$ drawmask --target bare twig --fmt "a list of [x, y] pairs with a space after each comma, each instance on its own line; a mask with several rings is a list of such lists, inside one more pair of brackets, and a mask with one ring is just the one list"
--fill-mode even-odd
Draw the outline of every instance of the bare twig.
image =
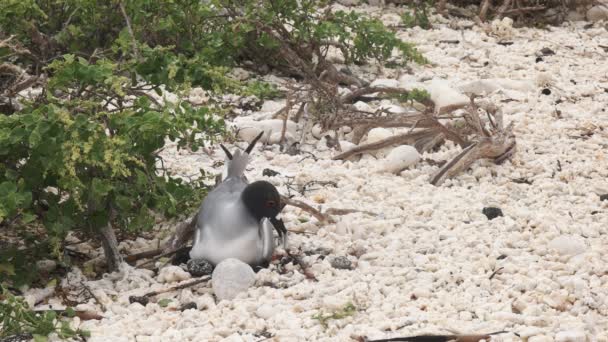
[[122, 14], [125, 20], [128, 31], [132, 41], [132, 44], [135, 57], [139, 60], [140, 58], [139, 49], [138, 51], [137, 41], [135, 37], [134, 32], [132, 28], [131, 21], [126, 11], [123, 1], [119, 1], [119, 6]]
[[491, 2], [490, 0], [483, 0], [481, 6], [480, 12], [479, 14], [479, 18], [482, 22], [486, 21], [487, 13], [489, 9]]
[[[104, 317], [99, 314], [93, 311], [74, 310], [73, 313], [74, 315], [84, 321], [89, 320], [100, 320]], [[39, 310], [37, 309], [33, 311], [38, 314], [41, 313], [50, 312], [54, 312], [59, 315], [67, 317], [70, 317], [70, 313], [68, 310], [64, 309], [44, 310]]]
[[398, 135], [376, 142], [358, 146], [337, 155], [332, 158], [334, 160], [339, 160], [346, 159], [354, 155], [376, 150], [386, 147], [398, 144], [413, 144], [418, 140], [425, 137], [432, 137], [438, 134], [437, 129], [428, 129], [415, 132], [410, 132]]
[[362, 213], [373, 216], [377, 216], [377, 214], [369, 211], [353, 209], [339, 208], [330, 208], [326, 210], [324, 214], [327, 215], [346, 215], [354, 213]]
[[334, 221], [330, 216], [325, 215], [318, 210], [307, 204], [301, 201], [292, 199], [281, 195], [281, 202], [285, 204], [297, 207], [309, 213], [315, 217], [319, 222], [324, 222], [333, 223]]
[[453, 159], [442, 167], [431, 179], [431, 184], [435, 185], [439, 185], [446, 179], [452, 177], [461, 172], [469, 168], [477, 159], [486, 158], [495, 159], [501, 157], [506, 153], [514, 151], [515, 142], [515, 138], [510, 129], [495, 137], [485, 137], [467, 147]]
[[198, 285], [199, 284], [207, 282], [211, 279], [211, 276], [206, 276], [201, 278], [175, 286], [162, 290], [149, 292], [143, 296], [148, 298], [156, 296], [160, 294], [171, 292], [179, 290]]

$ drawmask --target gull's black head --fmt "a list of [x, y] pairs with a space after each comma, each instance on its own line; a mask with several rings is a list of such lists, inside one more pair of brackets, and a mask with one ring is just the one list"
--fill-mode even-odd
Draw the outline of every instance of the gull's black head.
[[280, 197], [279, 193], [274, 185], [266, 181], [256, 181], [256, 182], [249, 184], [242, 193], [242, 199], [246, 207], [249, 211], [257, 220], [261, 220], [263, 218], [275, 219], [282, 209]]

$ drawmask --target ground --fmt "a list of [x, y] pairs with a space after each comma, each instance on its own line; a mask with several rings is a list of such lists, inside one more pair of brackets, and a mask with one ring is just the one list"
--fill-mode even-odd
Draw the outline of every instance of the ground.
[[[128, 297], [171, 285], [162, 283], [149, 271], [129, 268], [89, 284], [107, 310], [101, 321], [74, 322], [92, 333], [91, 341], [260, 341], [270, 336], [269, 341], [350, 341], [360, 336], [378, 338], [451, 332], [478, 333], [509, 331], [492, 339], [498, 341], [520, 341], [515, 333], [532, 341], [608, 341], [608, 201], [600, 201], [600, 195], [608, 193], [608, 112], [608, 54], [599, 45], [608, 46], [608, 35], [602, 26], [586, 27], [583, 21], [545, 29], [520, 28], [460, 28], [471, 23], [445, 20], [431, 30], [404, 30], [399, 36], [416, 44], [434, 66], [413, 66], [413, 75], [402, 69], [366, 68], [368, 80], [372, 69], [376, 78], [397, 80], [402, 84], [440, 79], [454, 88], [485, 78], [499, 88], [486, 97], [503, 109], [506, 123], [513, 122], [518, 149], [511, 159], [500, 166], [488, 161], [476, 161], [472, 169], [436, 187], [429, 184], [429, 179], [438, 167], [424, 160], [397, 175], [377, 171], [382, 160], [369, 155], [354, 161], [333, 161], [325, 142], [310, 138], [305, 148], [314, 153], [318, 161], [306, 154], [292, 156], [280, 152], [276, 144], [255, 150], [247, 176], [251, 180], [268, 179], [282, 192], [322, 208], [345, 208], [371, 212], [336, 216], [336, 223], [321, 224], [297, 208], [287, 207], [283, 216], [289, 230], [289, 248], [309, 253], [304, 259], [319, 282], [306, 279], [299, 267], [288, 263], [280, 273], [277, 264], [256, 274], [256, 284], [233, 300], [216, 302], [209, 286], [204, 285], [163, 295], [172, 299], [168, 306], [129, 304]], [[183, 175], [192, 175], [202, 167], [219, 174], [221, 167], [211, 167], [224, 157], [218, 148], [213, 154], [166, 151], [168, 167]], [[427, 160], [447, 160], [461, 150], [449, 143], [436, 152], [422, 156]], [[356, 310], [342, 319], [328, 319], [326, 327], [314, 315], [336, 312], [352, 303]], [[312, 186], [303, 195], [287, 188], [287, 184], [302, 185], [310, 181], [332, 181], [338, 186]], [[336, 256], [347, 256], [353, 263], [353, 270], [334, 269], [329, 262]], [[481, 212], [484, 207], [501, 207], [504, 216], [490, 220]], [[175, 307], [194, 301], [198, 309], [181, 311]], [[524, 81], [518, 86], [506, 86], [495, 79]], [[390, 23], [395, 15], [369, 10]], [[268, 178], [261, 174], [266, 167], [280, 173]], [[271, 113], [253, 113], [255, 118], [267, 118]], [[93, 299], [83, 307], [99, 307]], [[71, 278], [82, 277], [76, 271]]]

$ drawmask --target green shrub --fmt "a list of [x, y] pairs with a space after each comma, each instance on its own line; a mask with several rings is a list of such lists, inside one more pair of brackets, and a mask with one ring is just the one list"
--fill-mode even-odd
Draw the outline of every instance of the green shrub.
[[[248, 61], [303, 78], [305, 82], [319, 86], [322, 74], [333, 67], [325, 58], [330, 47], [341, 49], [345, 64], [367, 62], [371, 60], [394, 63], [427, 62], [412, 45], [402, 41], [379, 21], [353, 12], [332, 11], [323, 0], [184, 0], [162, 1], [138, 0], [110, 1], [78, 0], [52, 1], [28, 0], [2, 0], [0, 9], [0, 64], [22, 69], [37, 78], [40, 95], [30, 99], [20, 98], [21, 107], [0, 114], [0, 229], [11, 234], [12, 241], [0, 248], [0, 283], [17, 287], [38, 280], [34, 262], [44, 257], [62, 258], [65, 236], [74, 231], [85, 237], [94, 237], [105, 227], [136, 233], [153, 227], [155, 217], [171, 218], [186, 212], [201, 202], [206, 190], [201, 178], [186, 182], [165, 169], [160, 153], [168, 141], [176, 141], [178, 147], [196, 150], [224, 134], [222, 112], [212, 107], [193, 107], [185, 101], [175, 103], [159, 100], [152, 94], [162, 95], [166, 89], [182, 97], [192, 86], [200, 86], [216, 94], [231, 93], [267, 99], [281, 95], [275, 87], [259, 80], [240, 81], [230, 76], [231, 67], [248, 65]], [[5, 325], [3, 333], [31, 332], [42, 336], [57, 329], [55, 317], [45, 316], [39, 321], [42, 330], [33, 329], [30, 315], [20, 314], [9, 318], [21, 323]], [[30, 312], [15, 298], [5, 296], [3, 312]], [[0, 100], [15, 100], [15, 94], [6, 91], [12, 80], [2, 77], [0, 84]], [[310, 107], [330, 108], [332, 103], [319, 101]]]
[[[43, 312], [35, 312], [31, 310], [26, 302], [20, 297], [15, 296], [0, 286], [0, 337], [5, 337], [13, 335], [24, 334], [31, 335], [36, 342], [42, 341], [46, 341], [46, 336], [52, 333], [56, 333], [58, 337], [63, 338], [77, 337], [78, 336], [85, 337], [90, 336], [88, 332], [81, 330], [76, 330], [72, 329], [67, 321], [61, 320], [57, 312], [51, 310]], [[74, 317], [75, 313], [73, 309], [68, 308], [65, 313], [69, 317]]]

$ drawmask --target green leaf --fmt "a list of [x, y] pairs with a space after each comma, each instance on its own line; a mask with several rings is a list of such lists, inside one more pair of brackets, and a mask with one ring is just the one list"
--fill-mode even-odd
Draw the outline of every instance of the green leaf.
[[0, 263], [0, 274], [4, 273], [5, 274], [9, 276], [14, 276], [15, 274], [15, 270], [14, 265], [7, 263]]
[[172, 302], [172, 300], [168, 298], [163, 299], [159, 300], [157, 304], [161, 307], [163, 307], [163, 308], [168, 306], [168, 304]]
[[33, 222], [37, 217], [36, 215], [29, 213], [23, 213], [21, 217], [21, 221], [23, 224], [27, 224]]
[[71, 307], [67, 307], [65, 311], [66, 311], [66, 315], [69, 317], [75, 317], [76, 315], [76, 311]]

